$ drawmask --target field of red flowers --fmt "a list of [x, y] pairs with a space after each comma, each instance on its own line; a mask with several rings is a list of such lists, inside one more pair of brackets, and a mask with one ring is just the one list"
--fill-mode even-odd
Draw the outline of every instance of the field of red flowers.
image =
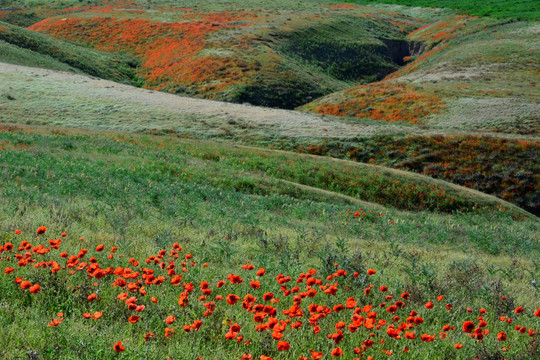
[[0, 247], [0, 259], [3, 269], [0, 280], [3, 303], [8, 309], [15, 305], [33, 308], [34, 320], [47, 323], [33, 325], [48, 338], [58, 357], [64, 356], [59, 334], [63, 328], [92, 327], [109, 331], [109, 336], [102, 340], [101, 358], [112, 358], [114, 354], [132, 357], [162, 358], [170, 354], [173, 344], [190, 343], [189, 358], [268, 359], [316, 359], [338, 357], [350, 359], [413, 358], [510, 358], [531, 359], [539, 353], [538, 332], [540, 309], [522, 307], [513, 303], [510, 295], [495, 299], [496, 307], [471, 308], [450, 294], [441, 294], [420, 305], [405, 288], [392, 288], [380, 277], [385, 269], [371, 268], [369, 262], [357, 263], [347, 270], [338, 263], [333, 264], [334, 270], [328, 273], [310, 267], [296, 273], [272, 271], [246, 259], [243, 265], [228, 270], [175, 243], [143, 258], [133, 258], [116, 246], [106, 246], [65, 233], [51, 235], [45, 226], [39, 226], [33, 235], [16, 230]]
[[[0, 11], [0, 50], [17, 48], [56, 60], [86, 74], [178, 94], [291, 108], [325, 94], [334, 93], [304, 107], [308, 110], [349, 119], [300, 114], [311, 119], [288, 133], [286, 121], [269, 123], [266, 113], [287, 114], [258, 107], [255, 120], [235, 117], [248, 106], [236, 106], [237, 113], [214, 118], [204, 113], [159, 112], [179, 99], [160, 103], [163, 94], [124, 87], [113, 97], [87, 78], [76, 78], [84, 85], [61, 88], [67, 79], [56, 72], [2, 70], [9, 83], [0, 88], [0, 110], [6, 111], [0, 129], [0, 320], [0, 359], [229, 359], [240, 360], [381, 359], [540, 360], [539, 243], [540, 184], [539, 145], [533, 137], [439, 136], [425, 119], [448, 110], [456, 99], [412, 76], [437, 61], [468, 33], [492, 41], [502, 20], [482, 19], [435, 10], [304, 1], [182, 2], [182, 8], [170, 0], [132, 1], [65, 0], [24, 10]], [[338, 124], [365, 129], [353, 137], [330, 127]], [[52, 94], [25, 108], [22, 103], [46, 92]], [[475, 77], [465, 72], [451, 78], [464, 84]], [[484, 192], [480, 193], [422, 175], [448, 180]], [[498, 196], [534, 213], [530, 214], [486, 193]], [[93, 91], [101, 97], [91, 99], [74, 95]], [[515, 34], [526, 27], [508, 27], [504, 35]], [[134, 92], [153, 95], [140, 104]], [[485, 81], [504, 82], [486, 71]], [[97, 72], [85, 66], [100, 60]], [[299, 129], [315, 128], [309, 138]], [[499, 96], [492, 86], [485, 96]], [[77, 112], [84, 114], [75, 121], [69, 117]], [[428, 82], [440, 74], [427, 73]], [[56, 77], [56, 82], [36, 81]], [[16, 51], [10, 58], [18, 65]]]

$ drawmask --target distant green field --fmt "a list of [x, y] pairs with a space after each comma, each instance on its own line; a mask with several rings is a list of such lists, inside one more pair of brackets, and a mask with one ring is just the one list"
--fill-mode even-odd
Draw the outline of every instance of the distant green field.
[[521, 20], [536, 20], [540, 18], [540, 3], [536, 0], [521, 0], [515, 1], [493, 0], [478, 1], [472, 0], [360, 0], [358, 1], [342, 1], [342, 2], [366, 4], [379, 3], [395, 4], [411, 6], [428, 7], [436, 7], [456, 9], [461, 11], [470, 15], [487, 16], [498, 18], [515, 18]]

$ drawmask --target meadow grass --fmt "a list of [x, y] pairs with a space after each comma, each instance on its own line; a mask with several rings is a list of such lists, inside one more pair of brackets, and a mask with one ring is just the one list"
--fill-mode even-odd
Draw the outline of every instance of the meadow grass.
[[[312, 162], [323, 170], [328, 159], [245, 148], [230, 145], [169, 138], [97, 132], [5, 128], [0, 134], [0, 172], [5, 180], [0, 186], [2, 243], [27, 240], [35, 246], [51, 238], [63, 238], [60, 250], [75, 255], [82, 247], [90, 250], [102, 266], [127, 266], [128, 257], [141, 261], [178, 241], [198, 264], [186, 273], [184, 281], [198, 285], [202, 280], [212, 283], [238, 272], [251, 279], [240, 266], [251, 260], [256, 267], [265, 267], [272, 277], [280, 273], [291, 276], [315, 267], [325, 275], [336, 271], [334, 264], [349, 272], [350, 289], [331, 301], [332, 306], [354, 295], [364, 305], [382, 297], [359, 295], [367, 284], [386, 285], [396, 297], [401, 290], [411, 293], [410, 308], [420, 308], [425, 321], [421, 331], [438, 334], [445, 321], [459, 326], [467, 316], [467, 306], [475, 311], [488, 306], [490, 324], [502, 315], [513, 317], [514, 306], [526, 306], [527, 314], [517, 318], [522, 326], [537, 328], [538, 321], [528, 313], [538, 304], [538, 290], [530, 284], [540, 273], [537, 217], [517, 217], [510, 211], [487, 212], [480, 209], [468, 212], [401, 211], [392, 207], [366, 204], [362, 207], [326, 192], [314, 201], [309, 194], [293, 189], [284, 195], [279, 172], [267, 172], [264, 168], [295, 161], [300, 170]], [[285, 335], [292, 352], [280, 353], [268, 333], [259, 335], [249, 324], [250, 315], [220, 304], [213, 317], [204, 318], [201, 332], [183, 333], [182, 328], [202, 316], [201, 307], [194, 298], [186, 309], [176, 304], [181, 289], [147, 286], [148, 294], [139, 301], [147, 306], [140, 323], [130, 324], [126, 319], [133, 314], [116, 297], [121, 289], [111, 288], [106, 280], [87, 279], [84, 272], [71, 276], [64, 271], [52, 277], [29, 266], [20, 268], [5, 251], [2, 264], [18, 268], [12, 274], [42, 285], [40, 294], [23, 293], [12, 275], [0, 274], [1, 336], [10, 342], [0, 353], [4, 359], [22, 356], [50, 359], [135, 357], [150, 358], [197, 356], [236, 359], [244, 353], [265, 354], [278, 359], [295, 358], [311, 349], [328, 352], [335, 346], [324, 337], [311, 338], [309, 329]], [[444, 356], [461, 359], [477, 354], [501, 352], [501, 345], [491, 335], [482, 345], [457, 331], [450, 342], [435, 342], [433, 348], [411, 340], [409, 353], [400, 353], [393, 342], [397, 358], [412, 356], [422, 359]], [[223, 338], [232, 322], [242, 323], [244, 340], [252, 340], [254, 346], [238, 345]], [[509, 355], [525, 354], [527, 342], [507, 324], [511, 348]], [[440, 303], [432, 313], [422, 306], [442, 293], [455, 310], [449, 314]], [[168, 339], [163, 336], [164, 317], [175, 314], [177, 335]], [[375, 282], [362, 276], [356, 281], [350, 274], [370, 267], [380, 270]], [[111, 261], [93, 250], [99, 244], [120, 249]], [[258, 298], [266, 291], [281, 291], [263, 279], [262, 289], [254, 293]], [[212, 294], [242, 293], [244, 287], [229, 286]], [[64, 313], [62, 323], [54, 328], [47, 326], [59, 311]], [[36, 241], [34, 229], [46, 223], [49, 231]], [[102, 319], [84, 319], [82, 313], [103, 311]], [[115, 342], [122, 340], [127, 350], [119, 355], [112, 349]], [[339, 345], [345, 349], [355, 344], [354, 337], [349, 336]], [[85, 298], [97, 289], [100, 300], [90, 303]], [[147, 332], [155, 332], [157, 340], [146, 343], [143, 336]], [[321, 323], [324, 334], [332, 332], [332, 323]], [[466, 344], [461, 353], [452, 347], [455, 341]], [[157, 305], [147, 301], [151, 295], [159, 298]], [[313, 300], [327, 304], [325, 294]], [[283, 297], [280, 309], [288, 305], [287, 298]]]
[[[351, 45], [351, 35], [343, 32], [353, 26], [368, 46], [372, 39], [399, 37], [426, 22], [427, 26], [408, 37], [433, 48], [449, 45], [448, 51], [439, 51], [397, 72], [416, 91], [444, 93], [454, 124], [433, 116], [419, 125], [378, 123], [368, 119], [322, 117], [303, 119], [301, 124], [270, 122], [261, 109], [261, 118], [250, 120], [235, 113], [210, 115], [171, 107], [174, 103], [122, 89], [105, 90], [119, 85], [59, 74], [18, 70], [1, 74], [0, 91], [0, 229], [0, 336], [7, 345], [0, 347], [0, 359], [164, 359], [303, 359], [313, 350], [323, 352], [326, 359], [337, 346], [345, 351], [344, 358], [447, 359], [534, 359], [538, 356], [540, 247], [538, 217], [498, 198], [419, 174], [349, 161], [356, 160], [416, 171], [492, 192], [536, 211], [535, 130], [526, 126], [534, 121], [534, 105], [522, 106], [515, 112], [521, 123], [484, 116], [462, 128], [513, 133], [486, 137], [453, 132], [467, 112], [455, 109], [464, 94], [501, 103], [505, 97], [535, 101], [534, 83], [529, 81], [534, 71], [534, 23], [454, 16], [455, 12], [379, 5], [360, 8], [361, 20], [342, 19], [353, 5], [332, 2], [279, 0], [265, 3], [261, 7], [288, 29], [282, 32], [264, 30], [259, 34], [266, 49], [282, 54], [290, 73], [306, 72], [305, 81], [323, 83], [330, 91], [351, 85], [346, 68], [356, 67], [335, 48], [329, 59], [320, 57], [320, 49], [333, 44], [327, 39], [341, 32], [340, 42]], [[141, 77], [133, 77], [133, 59], [125, 54], [100, 52], [0, 22], [0, 61], [95, 75], [142, 86]], [[8, 0], [1, 6], [23, 6], [23, 11], [0, 11], [0, 18], [25, 27], [50, 16], [64, 16], [63, 8], [82, 5], [77, 1]], [[449, 7], [474, 15], [537, 20], [538, 13], [525, 11], [530, 3], [490, 1], [471, 9], [464, 2], [416, 1], [408, 3]], [[159, 22], [175, 20], [177, 1], [161, 0], [151, 2], [124, 2], [117, 10], [131, 21], [149, 16]], [[238, 1], [202, 2], [190, 0], [182, 3], [201, 12], [238, 10]], [[270, 87], [236, 89], [235, 99], [261, 95], [284, 97], [271, 84], [284, 85], [269, 72]], [[464, 69], [481, 60], [488, 64], [504, 63], [495, 76], [489, 73], [469, 79]], [[336, 11], [342, 20], [306, 28], [306, 18]], [[441, 61], [460, 77], [432, 80]], [[347, 327], [377, 311], [378, 326], [364, 319], [358, 330]], [[68, 11], [83, 18], [96, 16], [85, 6]], [[242, 0], [243, 10], [260, 10], [261, 1]], [[306, 316], [293, 318], [282, 311], [300, 306]], [[364, 129], [355, 136], [337, 133], [346, 126]], [[461, 330], [465, 320], [474, 321], [475, 336]], [[497, 38], [499, 54], [481, 47]], [[228, 52], [211, 46], [203, 55], [222, 55]], [[136, 296], [138, 307], [116, 297], [123, 292], [124, 297]], [[462, 147], [455, 162], [447, 148]], [[263, 328], [255, 329], [257, 313], [265, 318]], [[244, 283], [235, 285], [231, 274], [241, 275]], [[454, 38], [453, 27], [469, 21]], [[240, 296], [238, 303], [229, 305], [231, 293]], [[255, 276], [257, 268], [266, 268], [266, 276]], [[261, 281], [258, 290], [249, 286], [251, 280]], [[204, 38], [223, 44], [223, 36]], [[179, 302], [179, 294], [188, 294], [189, 302]], [[404, 299], [404, 309], [389, 306]], [[258, 299], [249, 304], [245, 297], [249, 293]], [[339, 304], [352, 304], [350, 309], [339, 311]], [[301, 8], [305, 18], [291, 16]], [[294, 78], [287, 87], [302, 86]], [[174, 274], [184, 277], [171, 285]], [[275, 300], [262, 300], [272, 291]], [[303, 293], [316, 288], [313, 298]], [[203, 291], [206, 280], [213, 292]], [[308, 154], [348, 158], [342, 160]], [[371, 27], [370, 15], [379, 20]], [[353, 45], [347, 51], [363, 52]], [[308, 129], [309, 123], [325, 128]], [[338, 59], [338, 68], [327, 66]], [[169, 337], [165, 328], [176, 329]], [[301, 40], [310, 35], [312, 44]]]

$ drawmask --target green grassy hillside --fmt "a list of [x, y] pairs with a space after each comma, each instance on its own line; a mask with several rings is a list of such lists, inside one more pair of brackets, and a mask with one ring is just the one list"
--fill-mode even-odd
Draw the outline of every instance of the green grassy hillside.
[[459, 16], [446, 17], [414, 31], [407, 36], [408, 40], [425, 44], [425, 51], [407, 59], [407, 65], [379, 82], [349, 88], [343, 91], [331, 94], [306, 105], [302, 109], [322, 113], [373, 119], [381, 121], [412, 123], [435, 128], [477, 131], [495, 131], [507, 133], [538, 134], [538, 116], [540, 109], [537, 100], [540, 95], [534, 79], [539, 67], [534, 59], [540, 54], [540, 43], [535, 35], [537, 24], [530, 22], [510, 22], [490, 19]]
[[23, 28], [0, 21], [0, 61], [2, 62], [67, 71], [86, 74], [124, 83], [130, 83], [135, 77], [136, 60], [122, 55], [116, 56], [82, 47], [78, 45], [33, 32]]
[[420, 173], [493, 194], [535, 213], [539, 209], [538, 188], [538, 167], [535, 157], [539, 142], [533, 137], [523, 135], [506, 138], [496, 134], [473, 135], [469, 132], [427, 130], [409, 125], [317, 115], [184, 98], [69, 74], [5, 65], [0, 65], [0, 75], [5, 81], [0, 84], [0, 122], [120, 131], [140, 133], [172, 135], [184, 138], [211, 139], [335, 157], [377, 164]]
[[[313, 0], [242, 1], [155, 0], [149, 1], [9, 0], [0, 2], [0, 266], [0, 359], [228, 359], [234, 360], [383, 359], [530, 360], [540, 354], [540, 292], [539, 195], [537, 54], [539, 50], [535, 14], [525, 14], [526, 2], [487, 1], [470, 10], [493, 15], [481, 18], [456, 13], [469, 11], [461, 0], [448, 5], [458, 10], [398, 6], [380, 3], [363, 5]], [[216, 99], [290, 108], [309, 102], [302, 112], [207, 100]], [[498, 18], [519, 17], [530, 21]]]
[[[171, 138], [71, 130], [3, 127], [0, 132], [0, 172], [5, 180], [0, 184], [2, 243], [16, 243], [26, 238], [35, 246], [48, 237], [63, 239], [60, 249], [70, 256], [84, 247], [103, 268], [129, 267], [132, 261], [141, 261], [141, 267], [155, 268], [143, 260], [178, 241], [199, 265], [185, 270], [184, 280], [199, 285], [203, 280], [214, 284], [250, 260], [256, 268], [265, 267], [269, 274], [294, 274], [313, 266], [324, 274], [335, 271], [334, 262], [350, 274], [371, 267], [384, 270], [375, 284], [410, 292], [407, 313], [443, 293], [446, 303], [455, 306], [450, 316], [440, 302], [433, 313], [421, 309], [425, 323], [416, 331], [439, 333], [442, 319], [459, 327], [468, 314], [466, 308], [487, 307], [492, 328], [505, 330], [493, 318], [502, 314], [511, 317], [516, 303], [525, 307], [527, 312], [517, 320], [528, 328], [539, 324], [530, 314], [539, 298], [530, 281], [538, 276], [538, 219], [510, 211], [476, 208], [466, 212], [443, 213], [417, 210], [418, 201], [411, 202], [415, 213], [354, 200], [358, 198], [371, 199], [366, 193], [389, 205], [414, 193], [404, 193], [381, 199], [387, 192], [374, 183], [342, 186], [342, 173], [351, 173], [358, 182], [376, 175], [377, 183], [399, 181], [403, 188], [432, 181], [375, 168], [369, 169], [330, 159]], [[0, 273], [0, 300], [7, 311], [0, 314], [0, 335], [10, 339], [10, 346], [0, 349], [2, 357], [9, 360], [29, 353], [44, 359], [63, 359], [73, 355], [129, 358], [141, 352], [153, 360], [187, 350], [205, 358], [219, 353], [236, 358], [248, 353], [285, 359], [292, 354], [275, 350], [277, 341], [255, 332], [250, 324], [252, 315], [238, 312], [237, 308], [218, 301], [214, 316], [202, 315], [204, 307], [192, 296], [186, 309], [177, 305], [181, 288], [148, 284], [131, 292], [145, 308], [141, 313], [126, 309], [116, 297], [124, 289], [110, 286], [110, 276], [99, 279], [86, 275], [94, 270], [73, 271], [61, 270], [56, 274], [12, 262], [8, 245], [4, 245], [3, 266], [18, 266], [13, 274]], [[414, 358], [425, 358], [446, 352], [460, 359], [472, 354], [497, 353], [501, 347], [491, 335], [482, 346], [456, 330], [448, 344], [407, 343]], [[314, 336], [307, 324], [300, 337], [287, 330], [284, 337], [296, 354], [314, 348], [329, 353], [334, 347], [322, 336]], [[358, 293], [369, 282], [360, 278], [331, 301], [322, 292], [312, 301], [333, 306], [353, 295], [363, 304], [378, 304], [378, 294], [366, 298]], [[268, 345], [246, 347], [227, 342], [220, 322], [233, 320], [241, 324], [245, 338]], [[261, 278], [262, 286], [255, 294], [258, 298], [270, 290], [282, 301], [274, 304], [282, 311], [290, 300]], [[192, 324], [195, 319], [203, 319], [203, 328], [194, 334], [195, 344], [182, 335], [182, 326]], [[491, 199], [438, 183], [450, 192], [481, 204]], [[215, 289], [208, 301], [231, 293], [244, 295], [242, 286]], [[15, 276], [41, 286], [39, 292], [33, 295], [14, 282]], [[108, 258], [92, 249], [99, 245], [121, 249]], [[525, 338], [504, 325], [518, 351]], [[37, 249], [35, 258], [66, 262], [54, 249], [50, 254], [38, 255]], [[340, 348], [352, 353], [354, 337], [347, 333]], [[34, 239], [36, 224], [47, 224], [48, 231], [42, 238]], [[120, 339], [127, 349], [118, 355], [112, 347]], [[164, 328], [176, 329], [176, 337], [164, 337]], [[146, 343], [143, 335], [151, 331], [157, 340]], [[163, 322], [168, 315], [175, 315], [177, 321], [170, 325]], [[327, 322], [320, 322], [325, 334], [333, 331]], [[129, 324], [129, 316], [140, 316], [138, 324]], [[452, 347], [453, 342], [466, 345], [461, 352]], [[98, 301], [86, 300], [91, 293], [98, 293]], [[80, 342], [92, 337], [89, 346], [79, 347]], [[12, 232], [21, 228], [22, 238]], [[377, 344], [368, 354], [381, 350]], [[299, 186], [306, 179], [311, 187]], [[62, 322], [54, 327], [53, 317]], [[353, 197], [338, 196], [349, 192]], [[499, 299], [505, 294], [508, 303]]]

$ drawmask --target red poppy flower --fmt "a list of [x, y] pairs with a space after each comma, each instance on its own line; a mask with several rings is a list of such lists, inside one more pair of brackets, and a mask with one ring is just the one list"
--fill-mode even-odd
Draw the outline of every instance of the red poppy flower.
[[186, 292], [182, 292], [179, 297], [178, 304], [182, 307], [186, 307], [188, 304], [188, 293]]
[[229, 294], [228, 296], [227, 294], [226, 301], [230, 304], [228, 305], [233, 305], [237, 303], [237, 301], [241, 299], [240, 296], [239, 296], [235, 294]]
[[472, 333], [475, 328], [475, 324], [471, 321], [467, 321], [463, 322], [463, 331], [468, 333]]
[[41, 227], [38, 227], [36, 231], [38, 235], [39, 234], [42, 234], [46, 232], [47, 230], [48, 229], [44, 226], [39, 226]]
[[331, 356], [335, 357], [339, 357], [343, 355], [343, 350], [340, 348], [334, 348], [331, 353]]
[[278, 351], [286, 351], [290, 349], [290, 344], [288, 342], [284, 341], [279, 341], [277, 345], [277, 346]]
[[497, 335], [497, 340], [500, 341], [506, 341], [507, 337], [506, 333], [501, 331]]
[[367, 270], [367, 274], [371, 276], [372, 275], [376, 274], [376, 270], [375, 269], [371, 269], [371, 268]]
[[172, 277], [170, 283], [173, 285], [177, 286], [181, 283], [182, 277], [182, 275], [176, 275]]
[[56, 318], [52, 320], [48, 325], [50, 327], [52, 327], [60, 325], [60, 323], [64, 320], [62, 319], [59, 320], [57, 319]]
[[174, 334], [175, 330], [172, 328], [165, 328], [165, 337], [168, 338], [172, 336]]
[[136, 315], [133, 315], [128, 318], [128, 321], [133, 324], [139, 321], [140, 317]]
[[40, 286], [39, 284], [35, 284], [29, 288], [30, 293], [37, 294], [40, 290]]
[[121, 352], [125, 351], [125, 347], [123, 345], [122, 341], [120, 341], [114, 344], [114, 350], [117, 352]]
[[414, 332], [405, 331], [405, 337], [408, 339], [415, 339], [416, 336]]

